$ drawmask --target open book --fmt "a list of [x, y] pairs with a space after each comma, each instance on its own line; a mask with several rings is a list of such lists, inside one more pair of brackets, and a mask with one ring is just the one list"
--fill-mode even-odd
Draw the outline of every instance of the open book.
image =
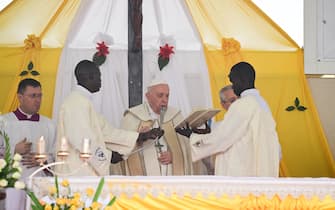
[[202, 125], [221, 111], [220, 109], [208, 108], [206, 109], [204, 109], [196, 110], [192, 112], [182, 121], [175, 126], [175, 128], [186, 127], [186, 123], [188, 123], [190, 128], [196, 128]]

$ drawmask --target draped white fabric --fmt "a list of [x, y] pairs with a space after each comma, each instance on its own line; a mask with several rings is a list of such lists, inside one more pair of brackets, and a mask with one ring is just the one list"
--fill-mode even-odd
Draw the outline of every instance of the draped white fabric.
[[[143, 14], [143, 94], [145, 94], [147, 84], [156, 76], [166, 80], [170, 86], [170, 105], [178, 107], [185, 116], [195, 107], [212, 107], [210, 89], [207, 68], [200, 40], [184, 1], [180, 0], [143, 0], [142, 10]], [[95, 1], [83, 0], [71, 28], [63, 51], [58, 69], [54, 102], [53, 117], [56, 121], [60, 104], [76, 84], [73, 72], [76, 64], [83, 59], [91, 60], [94, 53], [97, 41], [105, 41], [103, 37], [112, 37], [113, 43], [108, 46], [110, 52], [107, 56], [106, 62], [100, 67], [102, 75], [102, 90], [94, 96], [94, 100], [97, 110], [103, 114], [114, 126], [118, 127], [124, 110], [128, 108], [128, 62], [127, 58], [128, 40], [128, 5], [126, 0], [103, 0]], [[171, 56], [169, 64], [160, 72], [158, 65], [159, 46], [166, 43], [173, 45], [175, 53]], [[97, 39], [99, 33], [101, 37]]]
[[[153, 176], [149, 177], [133, 176], [134, 177], [118, 176], [109, 176], [105, 178], [106, 187], [104, 187], [105, 194], [111, 193], [117, 196], [125, 192], [130, 197], [137, 195], [144, 197], [147, 195], [157, 196], [161, 194], [169, 196], [175, 193], [181, 197], [187, 194], [195, 197], [199, 192], [205, 197], [214, 192], [217, 197], [221, 197], [226, 194], [232, 198], [236, 196], [247, 196], [251, 194], [257, 196], [266, 195], [269, 199], [276, 195], [280, 196], [283, 199], [289, 195], [297, 198], [302, 195], [309, 199], [316, 196], [323, 200], [327, 196], [334, 198], [335, 194], [335, 183], [334, 179], [328, 178], [278, 178], [256, 177], [243, 177], [205, 176], [183, 176], [157, 177]], [[89, 187], [95, 188], [101, 177], [65, 177], [69, 180], [72, 192], [82, 192]], [[54, 178], [47, 178], [38, 177], [30, 179], [29, 186], [38, 197], [48, 196], [48, 188], [54, 184]]]

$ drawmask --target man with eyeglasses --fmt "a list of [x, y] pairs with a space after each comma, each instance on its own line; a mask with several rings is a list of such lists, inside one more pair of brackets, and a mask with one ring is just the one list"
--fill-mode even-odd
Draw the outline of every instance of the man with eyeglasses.
[[234, 92], [232, 86], [233, 85], [227, 85], [222, 88], [219, 93], [220, 96], [221, 106], [227, 111], [232, 103], [236, 100], [238, 99], [238, 98]]
[[[238, 99], [238, 95], [237, 97], [233, 90], [232, 85], [227, 85], [223, 87], [222, 87], [219, 92], [219, 95], [222, 108], [226, 110], [224, 111], [228, 111], [229, 108], [232, 103]], [[202, 159], [202, 161], [206, 167], [209, 175], [214, 175], [215, 173], [215, 155], [212, 155], [208, 157]], [[218, 124], [216, 123], [217, 124], [212, 125], [212, 130]]]
[[[28, 78], [20, 81], [17, 92], [19, 104], [18, 108], [14, 111], [0, 116], [0, 125], [4, 125], [0, 129], [7, 133], [10, 139], [11, 152], [12, 154], [17, 153], [21, 154], [23, 158], [21, 164], [23, 165], [22, 178], [26, 178], [36, 170], [39, 168], [39, 164], [34, 157], [34, 153], [36, 150], [37, 141], [43, 136], [46, 143], [46, 153], [53, 154], [53, 149], [55, 138], [55, 125], [50, 119], [38, 113], [40, 109], [42, 97], [42, 91], [40, 82], [32, 78]], [[7, 190], [6, 206], [16, 210], [25, 209], [25, 198], [26, 196], [24, 191], [14, 190]], [[39, 176], [47, 175], [43, 172]], [[1, 137], [0, 139], [3, 146], [3, 139]], [[53, 156], [49, 154], [49, 158], [53, 158]], [[4, 148], [2, 147], [2, 153]]]

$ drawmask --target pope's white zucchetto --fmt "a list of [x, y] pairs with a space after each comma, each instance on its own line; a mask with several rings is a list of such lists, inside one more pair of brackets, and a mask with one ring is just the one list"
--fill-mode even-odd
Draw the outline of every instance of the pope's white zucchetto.
[[154, 81], [153, 79], [147, 87], [148, 88], [154, 86], [163, 84], [168, 85], [167, 81], [166, 81], [162, 79], [154, 79]]

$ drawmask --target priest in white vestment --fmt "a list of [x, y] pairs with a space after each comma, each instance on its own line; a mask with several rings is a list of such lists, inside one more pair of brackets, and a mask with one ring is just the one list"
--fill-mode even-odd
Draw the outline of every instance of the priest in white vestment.
[[[49, 156], [49, 161], [54, 161], [54, 144], [56, 131], [53, 122], [48, 118], [37, 113], [40, 108], [42, 95], [41, 90], [41, 84], [37, 81], [33, 79], [24, 79], [19, 84], [18, 92], [17, 92], [19, 103], [19, 108], [12, 112], [2, 115], [0, 120], [2, 127], [0, 129], [7, 133], [10, 140], [11, 154], [18, 153], [23, 156], [22, 164], [22, 179], [26, 180], [33, 172], [39, 168], [39, 164], [34, 158], [34, 154], [37, 150], [37, 142], [43, 135], [46, 145], [45, 151]], [[7, 194], [6, 203], [7, 209], [21, 210], [25, 209], [25, 202], [26, 194], [24, 191], [20, 191], [13, 189], [8, 189]], [[40, 176], [44, 176], [47, 174], [43, 171], [37, 175]]]
[[[101, 74], [99, 68], [92, 61], [84, 60], [77, 64], [75, 71], [75, 75], [77, 79], [78, 85], [65, 99], [60, 108], [58, 120], [57, 145], [57, 151], [63, 151], [62, 138], [66, 138], [69, 145], [68, 149], [69, 155], [66, 159], [67, 164], [56, 167], [58, 173], [64, 175], [91, 176], [102, 176], [110, 174], [110, 164], [123, 160], [121, 155], [126, 155], [131, 152], [137, 141], [143, 141], [147, 139], [153, 139], [162, 134], [160, 129], [153, 130], [140, 134], [137, 132], [124, 130], [115, 128], [108, 123], [105, 118], [95, 111], [92, 103], [90, 99], [93, 93], [99, 91], [101, 87]], [[89, 139], [90, 143], [87, 147], [92, 156], [87, 161], [84, 165], [83, 161], [80, 157], [80, 153], [84, 152], [83, 141], [84, 138]], [[59, 156], [57, 159], [62, 160]]]
[[[221, 89], [219, 93], [220, 103], [222, 107], [225, 111], [228, 111], [229, 108], [232, 103], [238, 99], [233, 90], [232, 85], [227, 85], [222, 88]], [[208, 171], [210, 172], [210, 175], [214, 175], [215, 169], [215, 159], [216, 157], [217, 156], [213, 155], [206, 158], [203, 158], [202, 160], [206, 166]], [[216, 126], [219, 122], [215, 123], [212, 123], [211, 121], [211, 129], [215, 128]]]
[[[235, 94], [241, 97], [231, 105], [224, 118], [211, 133], [201, 135], [188, 133], [190, 136], [190, 144], [192, 148], [192, 156], [193, 162], [216, 153], [215, 168], [215, 174], [227, 176], [251, 176], [278, 177], [279, 173], [280, 147], [276, 130], [276, 124], [268, 107], [265, 101], [254, 87], [255, 71], [249, 63], [241, 62], [232, 67], [229, 77], [232, 83]], [[180, 132], [185, 134], [186, 128]]]
[[126, 175], [149, 176], [185, 175], [205, 173], [204, 166], [201, 167], [201, 162], [193, 165], [192, 164], [188, 139], [183, 136], [176, 133], [174, 127], [183, 120], [180, 110], [170, 106], [168, 106], [169, 94], [169, 87], [166, 81], [157, 78], [151, 82], [146, 93], [147, 102], [128, 109], [124, 114], [121, 124], [122, 128], [140, 132], [151, 128], [160, 127], [164, 130], [164, 135], [154, 144], [151, 142], [145, 142], [144, 144], [137, 147], [122, 166]]

